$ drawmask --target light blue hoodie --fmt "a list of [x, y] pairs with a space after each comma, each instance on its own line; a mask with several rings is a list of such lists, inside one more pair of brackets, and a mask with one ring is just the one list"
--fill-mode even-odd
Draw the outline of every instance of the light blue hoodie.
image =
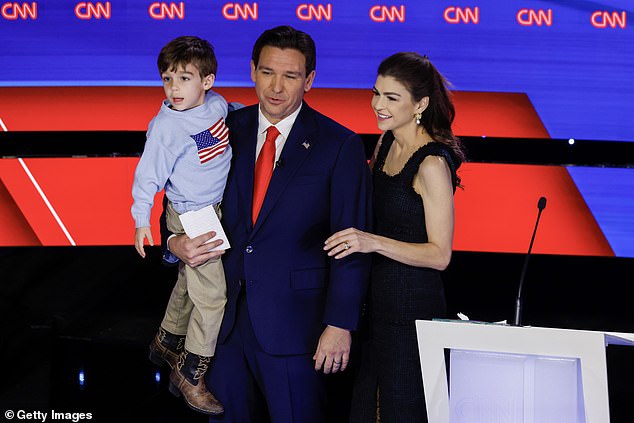
[[163, 189], [177, 213], [181, 214], [191, 210], [197, 210], [208, 205], [221, 202], [232, 157], [231, 147], [227, 145], [223, 152], [202, 164], [195, 136], [200, 140], [201, 135], [208, 136], [207, 131], [220, 120], [227, 117], [227, 103], [223, 97], [211, 90], [206, 94], [205, 101], [202, 105], [183, 111], [170, 109], [168, 100], [164, 100], [159, 112], [148, 125], [147, 138], [143, 152], [135, 172], [132, 193], [134, 201], [131, 211], [136, 227], [150, 227], [150, 216], [155, 194]]

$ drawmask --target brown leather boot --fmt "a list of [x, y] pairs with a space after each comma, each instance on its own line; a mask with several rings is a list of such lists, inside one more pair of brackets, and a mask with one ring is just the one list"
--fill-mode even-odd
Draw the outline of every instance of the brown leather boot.
[[184, 347], [185, 336], [175, 335], [166, 331], [161, 326], [149, 346], [149, 360], [160, 367], [164, 366], [166, 364], [170, 366], [172, 369], [177, 365], [179, 354], [183, 351]]
[[212, 415], [217, 415], [224, 412], [223, 406], [207, 388], [204, 379], [211, 357], [200, 356], [184, 350], [180, 355], [176, 366], [170, 374], [170, 384], [169, 389], [171, 393], [178, 397], [182, 394], [187, 405], [191, 408], [202, 413]]

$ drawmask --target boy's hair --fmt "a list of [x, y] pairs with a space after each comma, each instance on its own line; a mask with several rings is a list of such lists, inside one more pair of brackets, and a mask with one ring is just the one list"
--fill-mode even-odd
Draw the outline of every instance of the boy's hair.
[[216, 76], [217, 68], [217, 62], [212, 45], [207, 41], [195, 36], [181, 36], [171, 41], [163, 47], [158, 57], [157, 63], [160, 74], [169, 70], [176, 70], [189, 64], [191, 64], [197, 68], [202, 78], [212, 74]]
[[257, 67], [262, 49], [266, 46], [274, 47], [282, 49], [293, 49], [297, 50], [303, 54], [305, 58], [306, 77], [316, 68], [316, 50], [314, 41], [307, 33], [297, 30], [290, 26], [279, 26], [274, 28], [264, 31], [256, 41], [252, 51], [252, 60], [257, 69]]

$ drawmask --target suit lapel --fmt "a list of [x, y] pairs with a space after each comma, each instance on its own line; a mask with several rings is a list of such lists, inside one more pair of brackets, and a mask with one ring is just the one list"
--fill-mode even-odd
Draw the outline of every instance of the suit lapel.
[[[257, 232], [279, 199], [286, 187], [293, 177], [302, 166], [303, 162], [311, 153], [312, 144], [316, 141], [312, 139], [316, 131], [316, 126], [313, 116], [313, 111], [304, 103], [300, 112], [294, 124], [280, 156], [280, 161], [281, 165], [275, 168], [261, 209], [257, 220], [253, 229], [253, 233]], [[252, 204], [252, 198], [249, 203]], [[253, 169], [251, 173], [253, 176]]]
[[250, 112], [237, 121], [235, 130], [239, 139], [244, 140], [240, 145], [235, 147], [241, 150], [233, 152], [237, 157], [234, 170], [239, 196], [239, 204], [245, 205], [236, 211], [236, 213], [243, 213], [243, 220], [246, 224], [248, 230], [252, 228], [251, 219], [251, 212], [252, 208], [256, 144], [257, 146], [258, 114], [258, 108], [256, 105]]

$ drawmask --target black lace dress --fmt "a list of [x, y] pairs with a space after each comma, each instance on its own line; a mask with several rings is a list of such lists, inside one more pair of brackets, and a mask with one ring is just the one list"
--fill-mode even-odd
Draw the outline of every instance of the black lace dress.
[[[378, 254], [374, 254], [367, 312], [369, 320], [367, 337], [362, 348], [361, 364], [355, 382], [350, 422], [376, 422], [377, 402], [377, 388], [381, 423], [406, 422], [427, 422], [417, 340], [414, 321], [418, 319], [444, 318], [446, 311], [444, 290], [439, 270], [407, 265]], [[439, 142], [428, 143], [416, 151], [398, 174], [391, 176], [384, 173], [383, 168], [387, 154], [394, 140], [393, 134], [386, 132], [379, 150], [373, 173], [374, 192], [375, 234], [406, 242], [423, 243], [428, 242], [422, 197], [412, 189], [413, 179], [426, 156], [443, 156], [449, 165], [452, 175], [454, 190], [457, 183], [455, 163], [459, 163], [448, 146]]]

